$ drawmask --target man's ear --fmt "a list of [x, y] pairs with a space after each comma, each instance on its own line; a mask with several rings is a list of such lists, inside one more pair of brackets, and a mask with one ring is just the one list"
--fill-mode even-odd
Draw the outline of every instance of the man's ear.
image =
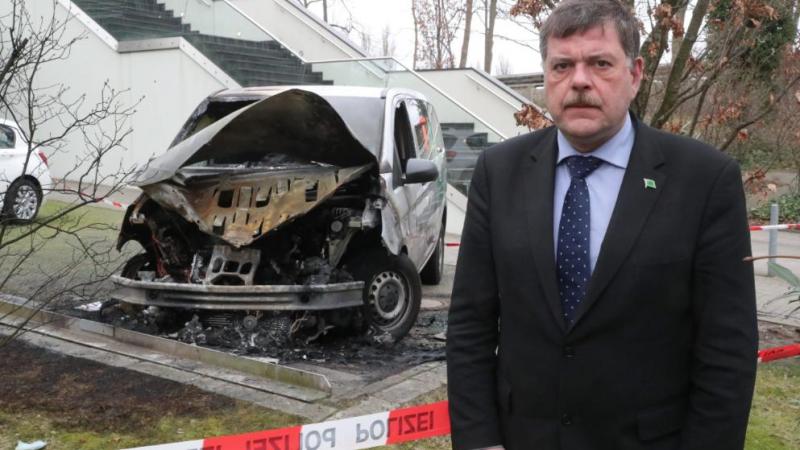
[[643, 74], [643, 68], [644, 62], [642, 57], [638, 57], [633, 60], [630, 70], [632, 75], [632, 85], [634, 94], [638, 92], [642, 80]]

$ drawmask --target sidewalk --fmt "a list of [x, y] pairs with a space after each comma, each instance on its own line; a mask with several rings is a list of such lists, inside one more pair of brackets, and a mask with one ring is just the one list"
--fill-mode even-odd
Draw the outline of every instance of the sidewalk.
[[[789, 302], [793, 299], [773, 300], [788, 291], [788, 284], [779, 278], [767, 276], [767, 260], [754, 261], [755, 279], [759, 319], [789, 325], [800, 327], [800, 302]], [[800, 256], [800, 233], [778, 231], [778, 255]], [[756, 231], [751, 233], [752, 252], [753, 256], [768, 256], [768, 248], [769, 232], [763, 231]], [[800, 276], [800, 260], [788, 259], [778, 259], [777, 262]], [[797, 310], [793, 315], [788, 316], [793, 310]]]

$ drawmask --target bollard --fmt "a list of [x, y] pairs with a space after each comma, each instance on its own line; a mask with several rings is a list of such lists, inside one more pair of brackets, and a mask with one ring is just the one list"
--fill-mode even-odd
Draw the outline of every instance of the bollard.
[[[769, 235], [768, 256], [777, 256], [778, 240], [778, 230], [769, 230]], [[770, 225], [777, 225], [779, 222], [779, 207], [777, 203], [772, 203], [770, 207]], [[775, 275], [771, 267], [768, 264], [768, 270], [767, 275], [770, 277], [776, 276]], [[774, 261], [772, 258], [768, 261]]]

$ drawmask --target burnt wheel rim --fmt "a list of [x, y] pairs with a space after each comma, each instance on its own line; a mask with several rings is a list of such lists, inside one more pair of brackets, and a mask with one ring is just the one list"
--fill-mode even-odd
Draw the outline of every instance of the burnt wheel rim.
[[369, 288], [369, 303], [371, 307], [373, 322], [380, 326], [385, 326], [392, 325], [401, 320], [409, 303], [408, 298], [408, 291], [407, 284], [404, 277], [400, 274], [392, 271], [384, 271], [375, 276]]
[[27, 185], [22, 185], [17, 189], [13, 203], [13, 209], [15, 217], [22, 220], [29, 220], [33, 218], [38, 208], [39, 199], [34, 187]]

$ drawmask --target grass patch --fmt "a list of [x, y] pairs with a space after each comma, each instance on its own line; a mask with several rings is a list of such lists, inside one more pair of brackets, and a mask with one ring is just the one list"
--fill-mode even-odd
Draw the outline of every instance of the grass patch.
[[773, 362], [759, 366], [756, 389], [750, 416], [746, 445], [747, 450], [791, 450], [800, 448], [800, 366], [796, 357], [792, 360]]
[[[104, 291], [109, 286], [102, 281], [117, 270], [136, 250], [131, 246], [122, 254], [114, 249], [123, 215], [121, 211], [91, 206], [86, 206], [57, 219], [35, 232], [30, 232], [37, 224], [9, 226], [2, 240], [0, 251], [0, 291], [42, 301], [50, 301], [62, 293], [71, 296], [88, 297]], [[37, 219], [38, 223], [60, 216], [69, 205], [63, 202], [51, 200], [44, 204]], [[23, 235], [27, 235], [10, 245], [3, 245]]]

